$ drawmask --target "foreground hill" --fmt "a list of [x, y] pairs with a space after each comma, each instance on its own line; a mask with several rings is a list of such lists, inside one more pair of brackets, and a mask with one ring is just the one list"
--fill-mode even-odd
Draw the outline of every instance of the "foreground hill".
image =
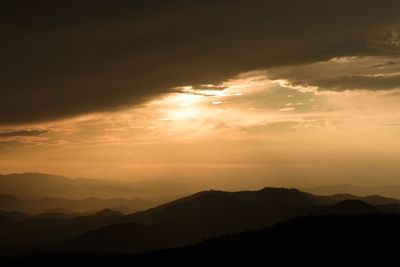
[[137, 260], [156, 261], [162, 262], [189, 259], [197, 261], [226, 261], [267, 259], [277, 261], [307, 261], [311, 263], [318, 258], [331, 262], [353, 259], [359, 261], [377, 259], [381, 257], [394, 258], [397, 253], [394, 245], [400, 236], [400, 215], [392, 214], [365, 214], [363, 215], [339, 215], [309, 216], [297, 218], [285, 223], [278, 224], [272, 227], [256, 231], [216, 238], [183, 248], [138, 255]]
[[265, 229], [224, 236], [207, 240], [197, 244], [175, 249], [162, 250], [139, 254], [81, 253], [68, 252], [36, 255], [18, 261], [19, 264], [39, 266], [50, 266], [56, 262], [66, 266], [76, 263], [93, 266], [122, 265], [130, 264], [135, 265], [153, 265], [158, 264], [178, 266], [217, 266], [223, 266], [240, 263], [246, 266], [250, 264], [283, 264], [292, 263], [298, 265], [303, 264], [315, 266], [324, 266], [334, 264], [338, 266], [345, 266], [349, 264], [374, 263], [382, 266], [397, 258], [398, 251], [396, 244], [400, 237], [400, 215], [392, 214], [368, 214], [364, 215], [332, 215], [300, 217]]

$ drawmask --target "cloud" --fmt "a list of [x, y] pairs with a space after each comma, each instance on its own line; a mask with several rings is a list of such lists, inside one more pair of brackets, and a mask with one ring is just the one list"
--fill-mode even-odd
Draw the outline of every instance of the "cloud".
[[217, 84], [243, 72], [285, 65], [301, 64], [343, 56], [371, 55], [392, 53], [398, 51], [397, 35], [392, 26], [399, 24], [400, 1], [355, 0], [322, 1], [318, 0], [294, 1], [263, 1], [259, 0], [217, 1], [206, 0], [202, 1], [79, 1], [75, 0], [10, 1], [1, 2], [0, 15], [2, 19], [0, 53], [2, 60], [0, 71], [0, 124], [18, 124], [60, 119], [92, 112], [113, 110], [140, 103], [181, 86], [203, 84]]
[[49, 131], [45, 130], [18, 130], [14, 131], [0, 131], [0, 138], [5, 138], [22, 137], [34, 137], [43, 135], [47, 133]]
[[317, 86], [323, 90], [341, 91], [348, 90], [360, 89], [375, 90], [388, 90], [400, 88], [400, 75], [396, 75], [394, 76], [342, 76], [328, 79], [324, 80], [314, 81], [311, 85]]
[[367, 57], [335, 58], [331, 60], [302, 65], [281, 67], [268, 70], [268, 77], [273, 80], [281, 80], [280, 84], [286, 85], [292, 88], [302, 90], [334, 91], [359, 90], [368, 90], [373, 91], [400, 89], [400, 62], [399, 57], [394, 57], [371, 56]]

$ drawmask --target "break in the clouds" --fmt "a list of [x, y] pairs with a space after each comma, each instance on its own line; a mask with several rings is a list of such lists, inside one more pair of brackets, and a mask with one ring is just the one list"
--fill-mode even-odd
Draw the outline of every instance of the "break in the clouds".
[[[244, 72], [280, 66], [304, 64], [346, 56], [376, 56], [397, 53], [399, 49], [399, 37], [398, 33], [400, 2], [395, 0], [275, 1], [248, 0], [225, 1], [67, 1], [5, 1], [0, 4], [1, 20], [0, 125], [17, 124], [59, 119], [99, 111], [110, 111], [141, 103], [181, 86], [201, 84], [217, 84]], [[374, 89], [395, 87], [399, 80], [398, 76], [384, 76], [373, 79], [368, 76], [346, 76], [312, 81], [315, 85], [339, 90], [369, 86]]]

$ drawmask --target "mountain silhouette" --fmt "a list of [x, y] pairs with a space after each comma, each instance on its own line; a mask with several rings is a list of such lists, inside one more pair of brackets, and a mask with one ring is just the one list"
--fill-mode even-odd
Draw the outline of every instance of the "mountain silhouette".
[[[379, 206], [374, 206], [358, 200], [354, 200], [355, 196], [350, 196], [350, 200], [340, 200], [348, 195], [340, 195], [326, 197], [316, 196], [294, 189], [274, 188], [265, 188], [259, 191], [227, 192], [212, 190], [198, 193], [160, 206], [149, 210], [119, 217], [113, 225], [94, 230], [88, 233], [60, 244], [59, 249], [68, 250], [122, 252], [134, 252], [185, 245], [218, 235], [243, 231], [251, 229], [257, 229], [268, 226], [297, 217], [314, 214], [356, 214], [392, 212], [387, 206], [385, 210], [381, 210]], [[143, 236], [148, 236], [148, 242], [137, 243], [137, 238], [143, 241]], [[392, 209], [396, 211], [400, 205], [393, 204]], [[161, 237], [163, 238], [163, 242], [158, 241]], [[153, 232], [157, 233], [155, 238]]]
[[253, 216], [257, 217], [258, 224], [273, 223], [277, 221], [281, 221], [287, 217], [294, 217], [297, 213], [301, 214], [312, 211], [316, 207], [335, 204], [345, 200], [360, 200], [371, 205], [394, 204], [400, 203], [400, 201], [395, 199], [388, 199], [381, 197], [359, 197], [347, 194], [341, 194], [330, 196], [318, 196], [302, 192], [296, 189], [274, 188], [265, 188], [258, 191], [249, 191], [229, 192], [217, 191], [211, 190], [197, 193], [148, 210], [134, 213], [121, 218], [121, 222], [134, 222], [146, 224], [166, 222], [195, 223], [199, 221], [204, 222], [211, 219], [215, 224], [219, 219], [225, 221], [229, 218], [230, 222]]
[[127, 223], [125, 224], [110, 225], [98, 230], [90, 231], [82, 235], [77, 238], [65, 241], [54, 246], [55, 250], [74, 251], [111, 252], [136, 252], [153, 250], [171, 247], [176, 247], [192, 243], [198, 240], [201, 240], [202, 234], [196, 231], [192, 228], [186, 227], [186, 225], [172, 224], [160, 224], [146, 225], [134, 223]]
[[389, 198], [400, 198], [400, 185], [371, 186], [360, 186], [348, 184], [344, 184], [340, 185], [335, 185], [321, 186], [310, 188], [302, 188], [301, 191], [312, 193], [310, 194], [325, 195], [344, 194], [344, 193], [356, 195], [361, 196], [378, 195], [383, 196]]
[[[195, 266], [216, 265], [223, 266], [240, 264], [245, 266], [265, 264], [271, 265], [302, 264], [309, 266], [333, 265], [340, 266], [351, 264], [368, 264], [387, 265], [397, 260], [398, 250], [396, 244], [400, 237], [400, 214], [375, 214], [337, 215], [309, 216], [301, 217], [263, 229], [216, 237], [192, 245], [171, 249], [157, 250], [138, 254], [63, 252], [36, 254], [17, 261], [18, 264], [27, 265], [51, 266], [56, 262], [65, 267], [75, 263], [87, 265], [102, 266], [116, 265], [120, 266], [129, 264], [153, 266], [157, 264], [180, 266]], [[121, 227], [121, 231], [129, 231]], [[113, 238], [111, 232], [109, 238]]]
[[217, 236], [264, 228], [298, 217], [313, 215], [334, 214], [369, 214], [398, 212], [400, 208], [397, 200], [391, 204], [381, 204], [388, 203], [392, 200], [380, 197], [361, 197], [345, 194], [329, 196], [318, 196], [302, 192], [296, 189], [274, 188], [265, 188], [258, 191], [249, 191], [229, 192], [210, 190], [197, 193], [147, 210], [125, 215], [119, 212], [107, 209], [88, 215], [69, 218], [61, 218], [33, 216], [20, 221], [12, 221], [3, 216], [4, 220], [0, 229], [0, 243], [5, 247], [14, 249], [14, 254], [20, 255], [26, 253], [40, 253], [56, 251], [65, 251], [87, 253], [91, 252], [102, 253], [135, 253], [184, 246]]
[[107, 199], [92, 197], [81, 199], [72, 199], [48, 197], [32, 199], [22, 199], [18, 197], [7, 195], [0, 195], [0, 210], [7, 211], [17, 211], [32, 214], [51, 212], [64, 213], [64, 214], [76, 212], [87, 212], [104, 209], [122, 210], [125, 212], [131, 213], [135, 211], [151, 207], [154, 203], [138, 199], [113, 198]]
[[90, 215], [80, 216], [71, 218], [58, 215], [56, 216], [50, 216], [46, 213], [45, 216], [31, 216], [21, 221], [17, 221], [13, 223], [9, 223], [0, 228], [0, 244], [28, 244], [53, 241], [59, 241], [77, 236], [93, 229], [99, 228], [113, 223], [118, 218], [123, 216], [123, 214], [119, 212], [108, 210], [104, 210]]
[[323, 213], [332, 214], [362, 214], [375, 213], [384, 212], [379, 209], [379, 208], [372, 205], [370, 205], [360, 200], [357, 200], [352, 199], [348, 200], [345, 200], [338, 203], [334, 205], [327, 207], [323, 210]]
[[0, 211], [0, 216], [7, 219], [8, 220], [14, 222], [23, 221], [23, 220], [31, 218], [32, 216], [28, 214], [21, 212], [12, 211], [10, 212], [4, 211]]

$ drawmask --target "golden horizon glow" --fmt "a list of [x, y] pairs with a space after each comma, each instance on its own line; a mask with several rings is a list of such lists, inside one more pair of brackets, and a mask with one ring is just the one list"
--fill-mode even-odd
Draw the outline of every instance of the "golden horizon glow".
[[[301, 84], [297, 81], [311, 79], [308, 75], [318, 69], [321, 79], [327, 77], [328, 81], [351, 71], [354, 76], [390, 75], [398, 71], [396, 65], [380, 65], [385, 58], [360, 58], [354, 57], [327, 61], [308, 65], [279, 68], [242, 74], [220, 85], [187, 86], [176, 88], [170, 93], [155, 98], [143, 105], [112, 112], [89, 114], [70, 119], [3, 129], [3, 148], [0, 152], [0, 171], [5, 173], [31, 171], [63, 174], [67, 176], [124, 179], [172, 179], [185, 177], [192, 180], [207, 177], [207, 186], [219, 185], [227, 188], [248, 186], [279, 185], [302, 186], [309, 184], [325, 184], [346, 183], [347, 179], [366, 184], [395, 182], [398, 177], [397, 163], [400, 159], [400, 142], [398, 138], [400, 131], [400, 89], [390, 90], [330, 90], [314, 85]], [[381, 169], [385, 169], [385, 180], [378, 180]], [[375, 69], [355, 66], [379, 66]], [[21, 132], [21, 136], [12, 136], [13, 132]]]

